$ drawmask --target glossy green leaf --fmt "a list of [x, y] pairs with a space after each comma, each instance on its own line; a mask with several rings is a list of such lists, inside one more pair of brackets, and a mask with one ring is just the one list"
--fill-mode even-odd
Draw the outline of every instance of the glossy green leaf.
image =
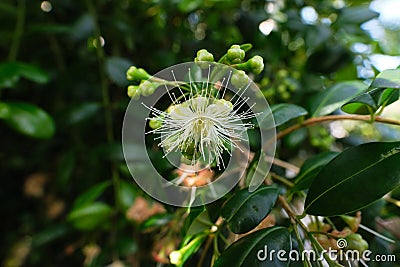
[[378, 74], [372, 84], [371, 87], [382, 88], [400, 88], [400, 69], [388, 69], [390, 70], [385, 70]]
[[275, 126], [279, 126], [285, 124], [285, 123], [297, 118], [302, 117], [307, 115], [308, 113], [305, 109], [299, 106], [292, 104], [276, 104], [278, 105], [273, 105], [270, 107], [272, 112], [273, 117], [275, 122]]
[[301, 167], [296, 179], [295, 185], [292, 189], [293, 192], [304, 190], [309, 188], [314, 179], [323, 167], [335, 157], [340, 153], [337, 152], [323, 152], [312, 157], [306, 160]]
[[263, 186], [250, 193], [247, 187], [235, 193], [225, 204], [222, 209], [221, 215], [227, 222], [232, 232], [239, 234], [246, 233], [254, 228], [267, 216], [275, 204], [279, 193], [278, 189], [273, 187]]
[[105, 181], [95, 185], [83, 193], [76, 199], [74, 203], [73, 208], [76, 209], [91, 203], [93, 202], [100, 197], [107, 188], [111, 185], [111, 181]]
[[36, 106], [26, 103], [4, 103], [0, 103], [0, 118], [5, 120], [8, 125], [15, 130], [25, 135], [37, 138], [48, 138], [52, 137], [55, 131], [55, 127], [54, 122], [51, 116], [46, 112], [40, 108]]
[[372, 89], [352, 99], [346, 103], [342, 106], [342, 110], [348, 113], [353, 114], [358, 114], [362, 115], [373, 114], [382, 106], [386, 106], [398, 100], [399, 99], [400, 77], [400, 69], [393, 69], [391, 70], [386, 70], [377, 75], [371, 86]]
[[341, 109], [346, 112], [352, 114], [357, 114], [364, 115], [373, 114], [382, 106], [386, 106], [398, 100], [399, 96], [399, 90], [390, 88], [375, 88], [354, 98], [348, 102], [343, 105]]
[[349, 81], [345, 82], [338, 83], [334, 85], [326, 90], [318, 94], [310, 100], [310, 111], [313, 115], [315, 117], [327, 115], [335, 111], [341, 107], [345, 103], [356, 96], [368, 89], [367, 85], [359, 81]]
[[312, 215], [329, 216], [334, 216], [356, 211], [379, 199], [395, 188], [400, 185], [400, 142], [375, 142], [360, 145], [346, 150], [327, 164], [319, 173], [313, 182], [308, 192], [305, 204], [305, 212]]
[[[280, 227], [273, 227], [260, 230], [243, 237], [228, 247], [221, 255], [212, 267], [243, 267], [248, 266], [254, 267], [289, 266], [290, 263], [289, 258], [289, 253], [291, 249], [291, 238], [290, 233], [286, 228]], [[279, 260], [276, 251], [282, 251], [280, 254], [282, 261]], [[272, 251], [272, 256], [270, 256]]]
[[341, 108], [344, 112], [351, 114], [358, 114], [363, 115], [374, 114], [378, 107], [377, 106], [374, 100], [371, 95], [367, 93], [362, 93], [364, 94], [359, 95], [343, 105]]
[[100, 202], [93, 202], [75, 209], [70, 212], [68, 216], [68, 221], [71, 222], [74, 227], [80, 230], [85, 231], [94, 230], [98, 228], [103, 228], [109, 225], [110, 220], [110, 216], [112, 212], [112, 207], [104, 203]]

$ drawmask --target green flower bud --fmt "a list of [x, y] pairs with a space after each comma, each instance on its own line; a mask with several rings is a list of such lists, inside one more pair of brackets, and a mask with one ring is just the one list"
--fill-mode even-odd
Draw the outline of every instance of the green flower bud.
[[128, 88], [127, 93], [130, 98], [137, 100], [140, 98], [140, 93], [139, 86], [130, 85], [129, 87], [128, 85]]
[[244, 59], [245, 55], [245, 51], [241, 49], [239, 45], [232, 45], [230, 49], [228, 49], [227, 53], [227, 57], [230, 62], [235, 63], [239, 63]]
[[241, 70], [237, 70], [232, 74], [231, 81], [232, 85], [238, 88], [244, 88], [249, 82], [249, 78], [245, 72]]
[[207, 235], [201, 235], [196, 237], [190, 242], [182, 248], [179, 250], [172, 251], [169, 255], [170, 261], [170, 263], [174, 265], [179, 266], [183, 265], [190, 256], [199, 249], [204, 240], [206, 239]]
[[197, 52], [197, 56], [194, 61], [196, 62], [203, 61], [213, 62], [214, 60], [214, 58], [212, 54], [210, 53], [205, 49], [202, 49]]
[[153, 83], [149, 81], [142, 81], [142, 82], [139, 86], [140, 91], [143, 96], [149, 96], [153, 94], [158, 87], [158, 85], [157, 83]]
[[248, 60], [249, 67], [250, 65], [251, 71], [255, 74], [259, 74], [263, 71], [264, 67], [263, 58], [260, 56], [255, 56]]
[[170, 263], [177, 266], [182, 264], [183, 262], [183, 256], [181, 252], [179, 251], [173, 251], [169, 254], [170, 262]]
[[360, 234], [354, 234], [356, 233], [352, 234], [351, 234], [345, 238], [347, 242], [347, 245], [346, 249], [349, 250], [357, 250], [361, 253], [366, 250], [367, 250], [369, 246], [367, 242], [367, 241], [364, 240]]
[[144, 69], [140, 68], [136, 68], [135, 66], [131, 66], [128, 70], [126, 74], [127, 80], [134, 81], [140, 81], [149, 79], [151, 77]]
[[149, 120], [149, 125], [152, 129], [156, 129], [162, 126], [162, 125], [164, 118], [160, 116], [156, 117], [154, 117]]

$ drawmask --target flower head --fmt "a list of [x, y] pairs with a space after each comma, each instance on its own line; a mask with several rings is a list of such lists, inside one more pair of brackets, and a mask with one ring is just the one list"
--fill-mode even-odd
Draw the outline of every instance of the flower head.
[[223, 164], [223, 152], [231, 153], [232, 148], [238, 148], [237, 143], [243, 139], [242, 134], [248, 129], [252, 127], [252, 123], [243, 122], [243, 120], [251, 118], [256, 115], [249, 110], [239, 113], [237, 110], [245, 103], [238, 101], [234, 104], [229, 101], [208, 96], [195, 95], [189, 98], [185, 102], [173, 105], [165, 112], [152, 108], [151, 109], [155, 115], [163, 120], [161, 126], [155, 129], [151, 132], [161, 135], [159, 145], [165, 149], [166, 154], [175, 151], [179, 151], [194, 164], [201, 159], [209, 165], [215, 160], [218, 167]]

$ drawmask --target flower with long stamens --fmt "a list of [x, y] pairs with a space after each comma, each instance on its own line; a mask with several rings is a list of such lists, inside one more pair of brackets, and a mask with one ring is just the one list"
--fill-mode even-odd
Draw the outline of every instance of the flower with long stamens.
[[252, 128], [253, 124], [243, 121], [257, 116], [250, 109], [242, 112], [236, 111], [244, 105], [244, 100], [238, 101], [234, 104], [229, 101], [208, 96], [195, 95], [191, 97], [182, 103], [173, 105], [165, 112], [152, 107], [150, 108], [155, 116], [162, 119], [161, 126], [151, 131], [152, 133], [159, 134], [160, 141], [159, 146], [163, 148], [167, 154], [175, 151], [179, 151], [194, 164], [199, 160], [201, 160], [209, 165], [209, 167], [215, 159], [217, 167], [224, 167], [223, 156], [224, 151], [231, 155], [232, 148], [239, 148], [236, 143], [246, 139], [242, 135], [247, 129]]

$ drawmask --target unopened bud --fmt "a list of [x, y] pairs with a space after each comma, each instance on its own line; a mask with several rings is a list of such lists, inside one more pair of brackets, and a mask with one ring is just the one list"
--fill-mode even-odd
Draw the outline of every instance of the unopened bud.
[[140, 98], [140, 93], [139, 86], [130, 85], [129, 87], [128, 85], [127, 93], [129, 97], [136, 100]]
[[197, 52], [197, 57], [195, 58], [195, 62], [204, 61], [213, 62], [214, 60], [214, 58], [212, 54], [210, 53], [205, 49], [202, 49]]
[[232, 45], [230, 49], [228, 49], [227, 53], [227, 57], [230, 62], [235, 63], [239, 63], [244, 59], [245, 55], [245, 51], [241, 49], [239, 45]]
[[144, 69], [140, 68], [136, 68], [135, 66], [131, 66], [128, 70], [126, 74], [127, 80], [134, 81], [140, 81], [149, 79], [151, 77]]
[[251, 70], [254, 74], [259, 74], [263, 71], [264, 67], [263, 58], [260, 56], [253, 56], [248, 62], [249, 65]]

